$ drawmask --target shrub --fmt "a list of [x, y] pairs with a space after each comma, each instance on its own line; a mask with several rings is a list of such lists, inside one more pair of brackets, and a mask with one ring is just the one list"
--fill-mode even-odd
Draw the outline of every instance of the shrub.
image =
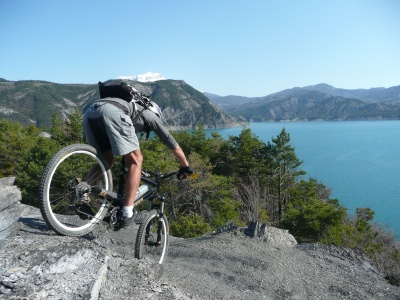
[[172, 235], [186, 238], [200, 236], [206, 233], [211, 231], [210, 225], [204, 221], [202, 217], [194, 214], [195, 215], [188, 215], [180, 216], [177, 220], [170, 223], [170, 234]]

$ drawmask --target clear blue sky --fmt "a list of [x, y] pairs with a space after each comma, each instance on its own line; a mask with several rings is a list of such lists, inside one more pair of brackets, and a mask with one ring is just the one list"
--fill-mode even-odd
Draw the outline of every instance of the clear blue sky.
[[30, 1], [24, 0], [0, 0], [0, 77], [9, 80], [43, 80], [60, 83], [92, 83], [118, 77], [152, 72], [159, 73], [169, 79], [184, 80], [196, 89], [220, 95], [264, 96], [288, 88], [324, 83], [347, 89], [400, 86], [400, 1], [396, 0], [289, 0], [261, 1], [209, 0], [196, 1], [182, 0], [155, 1], [51, 0]]

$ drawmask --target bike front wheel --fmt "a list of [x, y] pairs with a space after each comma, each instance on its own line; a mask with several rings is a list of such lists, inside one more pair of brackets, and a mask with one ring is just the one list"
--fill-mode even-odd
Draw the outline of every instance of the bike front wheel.
[[105, 200], [97, 196], [90, 193], [91, 186], [97, 186], [105, 190], [112, 190], [112, 176], [111, 171], [104, 159], [98, 155], [96, 149], [91, 146], [83, 144], [74, 144], [61, 149], [51, 160], [46, 167], [39, 186], [39, 198], [41, 214], [49, 227], [54, 230], [57, 234], [69, 236], [81, 236], [90, 232], [97, 223], [103, 219], [108, 210], [109, 203]]
[[153, 210], [150, 214], [149, 218], [143, 223], [139, 227], [136, 239], [135, 248], [135, 258], [140, 259], [147, 257], [151, 259], [154, 263], [162, 264], [165, 258], [168, 249], [169, 241], [169, 234], [168, 221], [165, 215], [160, 216], [160, 215], [157, 211]]

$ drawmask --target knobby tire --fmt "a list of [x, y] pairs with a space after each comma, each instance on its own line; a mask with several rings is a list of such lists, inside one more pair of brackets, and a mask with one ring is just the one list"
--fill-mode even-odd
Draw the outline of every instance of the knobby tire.
[[102, 220], [108, 211], [108, 202], [94, 195], [80, 192], [86, 196], [80, 196], [79, 191], [86, 191], [91, 184], [98, 186], [106, 190], [112, 190], [113, 187], [111, 171], [104, 159], [98, 155], [96, 149], [87, 144], [74, 144], [61, 149], [50, 161], [44, 170], [39, 187], [39, 200], [41, 213], [47, 225], [59, 235], [72, 236], [82, 236], [92, 231], [94, 226]]
[[[136, 238], [135, 247], [135, 258], [140, 259], [145, 257], [149, 257], [154, 263], [162, 264], [165, 258], [168, 249], [169, 243], [169, 229], [168, 220], [164, 214], [160, 219], [158, 211], [152, 210], [148, 219], [144, 223], [140, 224]], [[161, 226], [161, 239], [158, 245], [157, 240], [159, 226]]]

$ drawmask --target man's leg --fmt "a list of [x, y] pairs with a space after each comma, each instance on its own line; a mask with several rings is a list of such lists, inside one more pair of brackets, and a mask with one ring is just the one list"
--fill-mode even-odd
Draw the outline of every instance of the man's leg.
[[[91, 169], [86, 175], [84, 180], [89, 184], [93, 186], [98, 184], [99, 178], [101, 177], [102, 173], [102, 171], [99, 165], [97, 165]], [[110, 168], [113, 164], [114, 160], [114, 157], [111, 151], [112, 150], [108, 150], [102, 153], [107, 162]]]
[[128, 153], [124, 156], [128, 169], [128, 173], [125, 180], [125, 201], [124, 206], [133, 206], [135, 197], [140, 183], [143, 158], [140, 149]]
[[142, 222], [146, 219], [148, 215], [148, 211], [141, 211], [133, 210], [134, 201], [137, 193], [141, 178], [142, 163], [143, 159], [140, 149], [128, 153], [124, 156], [128, 169], [128, 173], [125, 180], [125, 200], [123, 210], [123, 218], [122, 227], [127, 228], [131, 226], [135, 222]]
[[109, 165], [110, 169], [111, 168], [114, 162], [114, 157], [111, 150], [105, 150], [107, 151], [103, 152], [103, 155]]

